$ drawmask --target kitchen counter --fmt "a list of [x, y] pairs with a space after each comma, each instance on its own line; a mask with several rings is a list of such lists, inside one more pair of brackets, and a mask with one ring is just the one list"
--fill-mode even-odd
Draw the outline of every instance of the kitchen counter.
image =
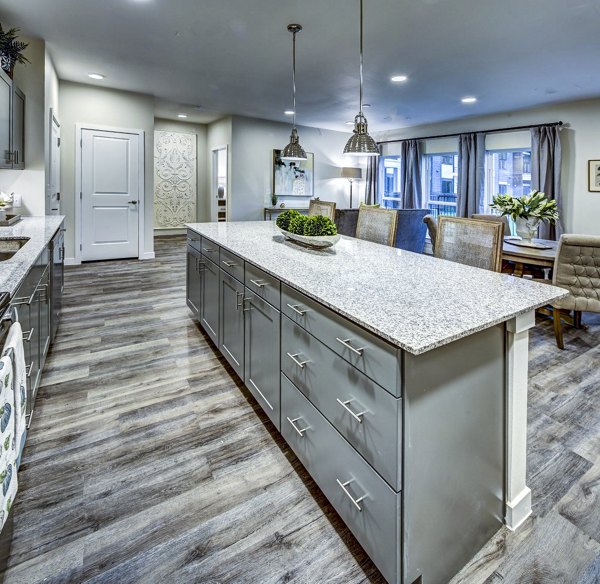
[[48, 244], [65, 219], [65, 216], [44, 216], [42, 217], [23, 217], [21, 221], [11, 227], [0, 227], [0, 239], [5, 238], [11, 239], [24, 238], [29, 238], [28, 242], [10, 259], [0, 262], [0, 291], [8, 292], [13, 295], [35, 262], [39, 255]]
[[325, 251], [309, 250], [288, 242], [273, 223], [258, 222], [188, 223], [188, 228], [223, 246], [324, 305], [396, 346], [413, 354], [418, 355], [531, 311], [565, 295], [562, 289], [517, 278], [343, 236], [337, 245]]

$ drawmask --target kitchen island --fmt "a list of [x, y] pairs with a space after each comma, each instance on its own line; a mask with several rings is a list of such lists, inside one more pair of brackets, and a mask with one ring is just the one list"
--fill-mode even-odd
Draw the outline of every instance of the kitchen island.
[[314, 251], [287, 242], [271, 222], [188, 224], [187, 299], [191, 310], [389, 582], [431, 584], [446, 582], [472, 557], [503, 523], [515, 530], [531, 512], [531, 494], [525, 482], [528, 329], [534, 325], [534, 310], [565, 294], [559, 289], [346, 237], [330, 250]]

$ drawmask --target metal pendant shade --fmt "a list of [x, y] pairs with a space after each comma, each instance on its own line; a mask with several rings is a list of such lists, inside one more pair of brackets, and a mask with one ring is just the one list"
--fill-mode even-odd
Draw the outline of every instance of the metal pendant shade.
[[378, 146], [374, 139], [369, 135], [367, 120], [363, 113], [363, 0], [360, 0], [360, 81], [359, 104], [359, 112], [355, 117], [353, 134], [348, 141], [344, 149], [344, 154], [351, 156], [379, 156], [379, 150]]
[[302, 30], [302, 26], [298, 24], [289, 24], [287, 30], [293, 34], [293, 42], [292, 44], [293, 52], [293, 124], [289, 143], [283, 150], [280, 156], [281, 160], [292, 162], [307, 160], [307, 156], [299, 141], [298, 133], [296, 127], [296, 41], [296, 34]]

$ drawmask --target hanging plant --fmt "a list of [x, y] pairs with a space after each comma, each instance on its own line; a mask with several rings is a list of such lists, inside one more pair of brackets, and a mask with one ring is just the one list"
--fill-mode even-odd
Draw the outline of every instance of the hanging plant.
[[24, 50], [30, 45], [22, 41], [17, 40], [17, 35], [21, 30], [17, 28], [13, 28], [5, 31], [0, 22], [0, 66], [12, 79], [15, 63], [25, 64], [30, 62], [23, 54]]

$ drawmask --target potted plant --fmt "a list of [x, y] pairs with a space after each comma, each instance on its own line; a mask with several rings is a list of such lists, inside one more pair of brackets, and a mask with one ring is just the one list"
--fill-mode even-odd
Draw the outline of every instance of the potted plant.
[[558, 212], [557, 201], [548, 199], [543, 192], [533, 191], [528, 195], [520, 197], [514, 197], [508, 194], [500, 194], [493, 198], [493, 202], [490, 206], [504, 216], [509, 216], [515, 223], [516, 234], [524, 241], [529, 241], [536, 236], [539, 225], [541, 221], [547, 221], [552, 224], [555, 224], [559, 217]]
[[276, 221], [277, 227], [281, 230], [286, 238], [302, 245], [318, 248], [324, 248], [333, 246], [339, 241], [340, 237], [334, 222], [322, 215], [310, 216], [305, 216], [294, 210], [287, 210], [279, 215]]
[[5, 31], [0, 22], [0, 64], [2, 68], [9, 76], [12, 80], [15, 63], [19, 63], [24, 64], [30, 61], [23, 55], [23, 51], [28, 47], [28, 43], [17, 40], [17, 34], [21, 30], [17, 28], [13, 28]]
[[278, 195], [277, 195], [274, 193], [272, 193], [271, 196], [271, 203], [272, 207], [276, 207], [278, 200]]

